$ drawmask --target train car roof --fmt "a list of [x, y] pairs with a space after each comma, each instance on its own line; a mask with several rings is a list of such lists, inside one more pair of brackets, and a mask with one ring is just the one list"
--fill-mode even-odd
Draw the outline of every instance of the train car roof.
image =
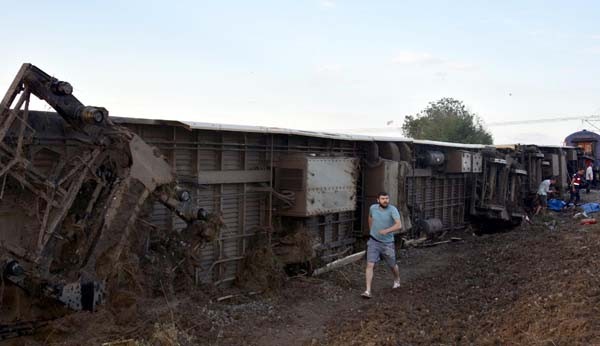
[[[379, 129], [374, 129], [377, 134], [361, 130], [342, 130], [314, 131], [286, 128], [215, 123], [157, 119], [124, 117], [110, 116], [111, 120], [115, 123], [120, 124], [170, 126], [181, 127], [190, 130], [196, 129], [203, 130], [241, 132], [294, 135], [330, 139], [369, 142], [375, 141], [390, 142], [404, 142], [425, 145], [469, 149], [484, 149], [490, 145], [456, 143], [427, 140], [420, 140], [403, 137], [399, 133], [399, 129], [396, 130], [383, 128]], [[50, 115], [57, 116], [56, 112], [38, 111], [30, 111], [34, 113], [47, 116]]]
[[399, 136], [377, 136], [331, 131], [316, 131], [286, 128], [261, 126], [201, 122], [169, 120], [120, 117], [111, 117], [114, 122], [122, 124], [133, 124], [164, 125], [177, 126], [189, 129], [221, 131], [244, 132], [270, 134], [283, 134], [342, 140], [365, 141], [383, 141], [412, 142], [411, 139]]
[[549, 145], [543, 145], [527, 143], [519, 143], [515, 144], [500, 144], [494, 145], [492, 146], [498, 149], [516, 149], [517, 146], [521, 145], [528, 146], [532, 145], [541, 148], [545, 148], [566, 149], [575, 149], [578, 147], [570, 146]]
[[[480, 144], [470, 144], [425, 140], [413, 139], [401, 136], [399, 128], [384, 128], [314, 131], [286, 128], [216, 123], [142, 118], [110, 116], [111, 120], [118, 124], [160, 125], [180, 127], [190, 130], [196, 129], [203, 130], [241, 132], [272, 134], [282, 134], [342, 140], [369, 142], [375, 141], [390, 142], [402, 142], [433, 146], [466, 149], [503, 148], [515, 148], [517, 144], [486, 145]], [[544, 145], [532, 144], [522, 144], [525, 145], [535, 145], [541, 148], [552, 148], [575, 149], [578, 147], [572, 146]], [[49, 115], [58, 116], [56, 112], [40, 111], [36, 111], [32, 110], [31, 113], [47, 116]]]
[[575, 149], [579, 148], [575, 146], [557, 145], [537, 145], [538, 147], [543, 148], [553, 148], [570, 149]]
[[378, 141], [405, 142], [426, 145], [458, 148], [471, 149], [482, 149], [488, 147], [487, 145], [454, 143], [428, 140], [417, 140], [400, 136], [397, 132], [383, 131], [379, 134], [374, 134], [359, 130], [344, 130], [314, 131], [285, 128], [245, 125], [184, 121], [154, 119], [115, 117], [111, 117], [116, 123], [129, 124], [165, 125], [178, 126], [190, 129], [241, 132], [294, 135], [342, 140], [363, 141], [367, 142]]

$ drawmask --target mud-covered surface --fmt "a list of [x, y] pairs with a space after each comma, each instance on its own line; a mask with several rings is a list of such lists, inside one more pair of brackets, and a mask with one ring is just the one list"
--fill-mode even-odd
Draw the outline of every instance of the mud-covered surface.
[[[466, 232], [455, 234], [465, 240], [427, 248], [400, 250], [399, 257], [402, 279], [402, 288], [391, 290], [391, 274], [382, 266], [376, 266], [373, 299], [364, 301], [359, 296], [364, 287], [363, 263], [359, 262], [318, 278], [299, 277], [287, 279], [278, 291], [260, 292], [235, 296], [249, 291], [207, 289], [173, 293], [168, 290], [154, 298], [140, 298], [134, 290], [121, 292], [97, 314], [77, 313], [53, 322], [33, 336], [5, 341], [9, 345], [92, 345], [110, 341], [131, 339], [142, 345], [311, 345], [591, 345], [600, 344], [600, 225], [579, 225], [570, 212], [535, 217], [533, 224], [527, 224], [511, 232], [490, 234], [478, 237]], [[234, 296], [221, 301], [216, 299], [229, 295]]]
[[340, 320], [328, 320], [327, 337], [323, 343], [338, 345], [398, 344], [403, 345], [557, 345], [600, 344], [600, 275], [598, 255], [600, 248], [600, 228], [578, 228], [574, 230], [549, 232], [539, 231], [523, 231], [489, 236], [460, 245], [449, 246], [448, 262], [413, 280], [406, 282], [399, 292], [382, 291], [368, 306], [362, 305], [359, 313], [352, 316], [348, 313]]

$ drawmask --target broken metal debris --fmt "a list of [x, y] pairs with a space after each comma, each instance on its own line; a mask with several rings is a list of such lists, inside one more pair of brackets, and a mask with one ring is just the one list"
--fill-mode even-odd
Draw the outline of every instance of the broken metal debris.
[[[106, 299], [107, 282], [113, 274], [120, 257], [128, 248], [131, 234], [147, 200], [160, 197], [176, 183], [172, 168], [158, 150], [145, 143], [141, 138], [125, 127], [116, 125], [111, 121], [105, 108], [85, 106], [72, 94], [73, 88], [69, 83], [57, 80], [31, 64], [23, 64], [0, 105], [0, 176], [2, 184], [0, 204], [0, 266], [3, 278], [32, 298], [46, 297], [57, 301], [74, 310], [93, 310]], [[45, 101], [61, 116], [53, 119], [28, 111], [32, 94]], [[5, 291], [0, 323], [22, 320], [25, 316], [10, 300]], [[0, 328], [8, 334], [27, 329], [19, 324]], [[176, 189], [176, 195], [184, 202], [187, 194]], [[186, 217], [186, 222], [193, 224], [198, 220], [194, 217]]]

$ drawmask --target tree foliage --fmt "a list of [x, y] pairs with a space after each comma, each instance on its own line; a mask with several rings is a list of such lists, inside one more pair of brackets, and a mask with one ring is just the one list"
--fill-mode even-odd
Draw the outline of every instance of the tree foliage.
[[413, 116], [412, 115], [406, 116], [402, 128], [404, 135], [416, 139], [422, 139], [460, 143], [481, 144], [493, 144], [493, 138], [491, 134], [484, 128], [481, 119], [475, 114], [470, 112], [461, 101], [450, 98], [443, 98], [435, 102], [431, 102], [427, 108]]

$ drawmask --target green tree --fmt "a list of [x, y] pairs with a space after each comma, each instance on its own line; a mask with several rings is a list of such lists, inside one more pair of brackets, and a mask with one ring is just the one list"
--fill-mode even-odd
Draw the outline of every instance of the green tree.
[[481, 144], [493, 144], [493, 138], [491, 134], [484, 128], [481, 119], [475, 114], [470, 112], [461, 101], [450, 98], [443, 98], [435, 102], [431, 102], [427, 108], [413, 116], [413, 115], [406, 116], [402, 128], [404, 135], [416, 139], [422, 139], [460, 143]]

